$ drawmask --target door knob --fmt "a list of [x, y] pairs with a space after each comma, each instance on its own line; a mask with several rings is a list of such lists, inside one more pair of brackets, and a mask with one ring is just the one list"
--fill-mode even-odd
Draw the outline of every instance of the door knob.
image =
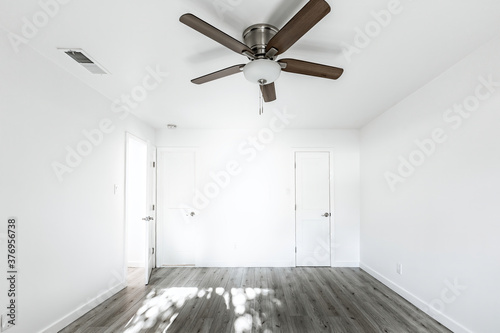
[[146, 217], [141, 219], [145, 221], [150, 221], [154, 220], [154, 218], [150, 216], [148, 216]]
[[326, 213], [321, 216], [327, 217], [330, 217], [331, 215], [331, 213]]
[[195, 212], [191, 212], [190, 215], [191, 216], [195, 216]]

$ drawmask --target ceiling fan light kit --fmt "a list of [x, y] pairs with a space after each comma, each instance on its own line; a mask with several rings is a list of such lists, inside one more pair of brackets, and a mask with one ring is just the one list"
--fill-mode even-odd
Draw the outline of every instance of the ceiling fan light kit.
[[342, 75], [344, 69], [293, 59], [287, 59], [277, 60], [278, 55], [282, 54], [329, 13], [331, 9], [327, 2], [323, 0], [310, 0], [281, 30], [269, 24], [256, 24], [249, 27], [243, 32], [244, 44], [192, 14], [185, 14], [180, 17], [180, 21], [190, 27], [237, 53], [244, 55], [251, 61], [246, 64], [237, 65], [191, 80], [196, 84], [202, 84], [244, 71], [243, 72], [245, 77], [248, 81], [260, 85], [261, 94], [265, 102], [270, 102], [276, 100], [275, 81], [279, 78], [281, 71], [336, 80]]
[[247, 64], [243, 69], [244, 75], [247, 80], [253, 83], [264, 85], [272, 83], [276, 81], [279, 77], [281, 72], [281, 68], [280, 64], [275, 61], [267, 59], [256, 59]]

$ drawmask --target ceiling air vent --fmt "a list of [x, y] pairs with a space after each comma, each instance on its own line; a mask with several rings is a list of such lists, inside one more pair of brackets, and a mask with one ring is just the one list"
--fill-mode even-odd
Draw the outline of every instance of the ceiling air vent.
[[94, 74], [109, 74], [109, 72], [90, 58], [87, 54], [85, 54], [83, 50], [79, 49], [61, 49], [64, 53], [73, 59], [78, 63], [84, 67], [89, 71]]

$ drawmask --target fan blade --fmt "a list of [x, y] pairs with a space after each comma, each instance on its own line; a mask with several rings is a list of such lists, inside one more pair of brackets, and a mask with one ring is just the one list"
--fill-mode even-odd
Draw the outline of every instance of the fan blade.
[[276, 100], [276, 92], [274, 83], [270, 83], [272, 84], [262, 85], [260, 86], [263, 97], [265, 102], [270, 102]]
[[287, 50], [297, 41], [323, 18], [330, 12], [331, 8], [325, 0], [310, 0], [272, 39], [271, 39], [266, 47], [266, 53], [274, 47], [279, 53], [283, 53]]
[[313, 76], [335, 80], [339, 78], [342, 74], [344, 70], [341, 68], [334, 67], [305, 61], [293, 59], [282, 59], [278, 61], [281, 63], [286, 64], [286, 67], [281, 69], [284, 71], [293, 73]]
[[241, 65], [237, 65], [211, 73], [195, 79], [191, 80], [191, 82], [197, 84], [201, 84], [206, 83], [212, 81], [241, 72], [243, 68], [245, 65], [243, 64], [239, 64]]
[[188, 13], [181, 16], [180, 21], [195, 30], [201, 33], [237, 53], [241, 54], [245, 52], [248, 52], [253, 55], [253, 51], [249, 47], [237, 40], [202, 20], [192, 14]]

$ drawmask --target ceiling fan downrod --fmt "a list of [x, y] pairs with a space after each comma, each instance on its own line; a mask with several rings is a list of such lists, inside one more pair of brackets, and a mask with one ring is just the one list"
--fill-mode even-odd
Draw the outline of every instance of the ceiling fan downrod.
[[[243, 33], [243, 39], [245, 43], [253, 52], [254, 59], [263, 59], [267, 57], [267, 53], [266, 48], [270, 40], [278, 33], [279, 29], [274, 26], [267, 24], [262, 23], [260, 24], [255, 24], [247, 28]], [[274, 55], [268, 59], [274, 60]]]

